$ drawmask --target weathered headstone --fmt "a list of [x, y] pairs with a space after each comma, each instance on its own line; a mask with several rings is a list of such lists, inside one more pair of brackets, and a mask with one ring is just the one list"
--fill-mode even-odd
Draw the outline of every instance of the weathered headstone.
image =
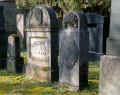
[[69, 87], [71, 90], [75, 90], [76, 91], [83, 88], [83, 86], [87, 85], [88, 83], [88, 46], [89, 34], [87, 30], [87, 23], [86, 16], [81, 12], [69, 12], [64, 16], [63, 21], [63, 30], [60, 34], [60, 58], [59, 75], [59, 81], [61, 85]]
[[7, 69], [9, 72], [13, 72], [22, 73], [24, 68], [24, 61], [22, 57], [20, 57], [20, 44], [19, 37], [14, 35], [10, 35], [8, 38], [8, 52], [7, 65]]
[[104, 17], [99, 15], [95, 13], [88, 13], [86, 14], [87, 18], [87, 20], [89, 35], [89, 61], [95, 61], [100, 60], [100, 56], [103, 55], [103, 31]]
[[26, 27], [27, 35], [27, 58], [26, 75], [28, 77], [30, 77], [41, 82], [48, 82], [58, 80], [58, 31], [57, 20], [54, 12], [53, 9], [47, 6], [43, 5], [39, 5], [37, 6], [31, 10], [27, 17], [26, 23], [27, 23]]
[[120, 1], [118, 0], [114, 0], [116, 1], [112, 1], [111, 13], [110, 26], [110, 31], [109, 35], [107, 39], [107, 44], [106, 53], [107, 55], [120, 56], [120, 28], [119, 30], [120, 26], [120, 18], [119, 20], [120, 14], [120, 6], [119, 5]]
[[7, 34], [5, 30], [5, 24], [4, 11], [4, 7], [2, 6], [0, 6], [0, 68], [2, 69], [6, 68], [6, 64], [7, 52]]
[[100, 88], [99, 95], [119, 95], [120, 93], [120, 84], [119, 82], [120, 78], [119, 73], [120, 75], [120, 57], [116, 56], [108, 56], [106, 55], [101, 57], [100, 68]]
[[100, 69], [100, 95], [119, 95], [120, 93], [120, 86], [119, 82], [120, 78], [119, 73], [120, 75], [120, 29], [119, 31], [120, 25], [120, 18], [119, 20], [120, 14], [120, 7], [119, 5], [120, 1], [118, 0], [112, 0], [112, 5], [110, 25], [110, 30], [109, 35], [107, 39], [107, 43], [106, 54], [107, 54], [106, 56], [102, 56], [101, 58]]

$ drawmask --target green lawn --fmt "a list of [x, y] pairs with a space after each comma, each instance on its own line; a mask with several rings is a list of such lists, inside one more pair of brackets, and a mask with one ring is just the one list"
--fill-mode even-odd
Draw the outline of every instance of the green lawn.
[[36, 81], [26, 78], [24, 75], [20, 74], [10, 73], [4, 70], [1, 70], [0, 73], [0, 95], [98, 95], [98, 81], [99, 77], [98, 79], [99, 74], [98, 76], [99, 69], [96, 67], [92, 67], [96, 65], [90, 65], [89, 68], [89, 76], [88, 74], [89, 80], [89, 86], [82, 90], [83, 91], [76, 92], [68, 91], [68, 89], [66, 88], [61, 87], [56, 83], [50, 84], [52, 83], [40, 83]]

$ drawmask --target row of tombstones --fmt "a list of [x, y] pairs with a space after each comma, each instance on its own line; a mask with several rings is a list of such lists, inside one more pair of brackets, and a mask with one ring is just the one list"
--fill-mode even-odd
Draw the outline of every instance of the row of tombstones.
[[[62, 31], [58, 33], [57, 18], [56, 20], [55, 14], [52, 8], [43, 5], [39, 5], [32, 9], [28, 15], [26, 22], [27, 40], [27, 59], [26, 76], [31, 77], [42, 82], [43, 81], [55, 81], [59, 79], [59, 83], [62, 85], [66, 86], [73, 90], [77, 90], [82, 89], [86, 86], [88, 85], [88, 61], [96, 59], [97, 60], [99, 59], [101, 55], [103, 55], [103, 28], [104, 18], [101, 16], [96, 15], [92, 14], [85, 14], [82, 12], [76, 11], [78, 12], [69, 12], [64, 16], [63, 21], [63, 27]], [[106, 56], [102, 56], [100, 62], [100, 95], [119, 95], [120, 84], [119, 83], [120, 75], [119, 77], [120, 69], [119, 71], [120, 66], [119, 61], [120, 63], [120, 58], [115, 56]], [[110, 45], [109, 49], [111, 49], [111, 44], [120, 45], [115, 41], [111, 39], [113, 41], [110, 41], [109, 45]], [[58, 61], [60, 62], [59, 65], [59, 71], [58, 68]], [[117, 50], [113, 50], [113, 48], [112, 47], [112, 51], [119, 51]], [[112, 26], [116, 27], [115, 25]], [[59, 37], [59, 42], [58, 40]]]
[[[45, 82], [52, 81], [57, 81], [59, 77], [59, 80], [60, 84], [65, 85], [75, 90], [81, 89], [85, 86], [88, 85], [88, 61], [90, 60], [99, 59], [100, 55], [104, 54], [103, 53], [103, 25], [104, 21], [102, 16], [100, 16], [93, 14], [88, 14], [86, 15], [82, 12], [69, 12], [64, 16], [63, 21], [63, 27], [62, 31], [61, 31], [58, 36], [58, 25], [56, 17], [54, 12], [52, 8], [43, 5], [39, 5], [32, 9], [28, 15], [26, 21], [27, 43], [27, 61], [26, 72], [26, 76], [41, 81], [39, 82], [47, 81]], [[7, 67], [8, 71], [16, 72], [20, 72], [23, 71], [23, 58], [20, 57], [19, 50], [19, 45], [20, 44], [16, 45], [13, 44], [17, 44], [18, 37], [16, 37], [10, 36], [8, 41], [9, 43], [10, 57], [8, 57], [7, 63]], [[59, 71], [58, 68], [58, 59], [59, 61]], [[59, 41], [58, 43], [58, 39], [59, 37]]]
[[[53, 10], [53, 9], [47, 6], [43, 5], [38, 5], [30, 11], [26, 19], [27, 44], [27, 61], [26, 72], [26, 76], [40, 81], [41, 82], [59, 81], [60, 84], [69, 87], [73, 90], [78, 90], [83, 88], [83, 87], [88, 85], [88, 61], [93, 59], [98, 60], [99, 58], [103, 53], [103, 28], [104, 18], [101, 16], [93, 14], [86, 14], [82, 12], [77, 11], [77, 12], [73, 11], [66, 14], [65, 15], [62, 22], [63, 27], [61, 31], [59, 33], [57, 19]], [[58, 64], [59, 61], [59, 66]]]

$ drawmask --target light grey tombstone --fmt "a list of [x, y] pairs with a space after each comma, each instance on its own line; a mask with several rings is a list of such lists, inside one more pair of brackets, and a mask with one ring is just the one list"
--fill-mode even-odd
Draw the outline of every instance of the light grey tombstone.
[[14, 72], [18, 73], [22, 73], [24, 68], [23, 69], [24, 65], [23, 59], [24, 58], [20, 57], [20, 46], [19, 37], [17, 36], [13, 37], [15, 36], [11, 35], [8, 37], [8, 52], [7, 65], [7, 69], [9, 72], [13, 72], [16, 73]]
[[101, 57], [100, 68], [100, 75], [99, 90], [99, 95], [120, 95], [120, 84], [119, 82], [120, 78], [120, 74], [119, 76], [120, 72], [120, 57], [114, 56], [110, 56], [106, 55]]
[[87, 30], [87, 26], [86, 17], [83, 12], [69, 12], [64, 16], [63, 21], [63, 31], [61, 31], [59, 39], [60, 46], [59, 50], [60, 56], [59, 75], [59, 81], [62, 86], [67, 86], [70, 90], [77, 91], [84, 88], [88, 83], [88, 48], [89, 34]]
[[27, 40], [27, 58], [26, 75], [27, 77], [31, 77], [33, 79], [37, 80], [41, 82], [49, 82], [58, 80], [58, 34], [57, 36], [58, 32], [57, 20], [54, 12], [53, 9], [47, 6], [43, 5], [38, 5], [29, 12], [26, 22]]
[[109, 35], [107, 39], [107, 43], [106, 54], [107, 54], [106, 56], [102, 56], [101, 58], [100, 69], [100, 95], [119, 95], [120, 93], [120, 84], [119, 82], [120, 78], [119, 73], [120, 75], [120, 18], [119, 20], [120, 14], [120, 5], [119, 7], [120, 1], [118, 0], [112, 0], [112, 5], [110, 25], [110, 30]]
[[112, 2], [111, 13], [110, 26], [110, 30], [109, 37], [107, 39], [107, 44], [106, 53], [107, 55], [120, 56], [120, 18], [119, 20], [120, 14], [120, 6], [119, 5], [120, 1], [118, 0], [113, 0]]

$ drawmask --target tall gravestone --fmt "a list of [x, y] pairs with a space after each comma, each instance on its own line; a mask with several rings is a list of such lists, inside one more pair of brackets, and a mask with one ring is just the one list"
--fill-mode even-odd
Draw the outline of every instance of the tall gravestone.
[[4, 11], [4, 7], [2, 6], [0, 6], [0, 68], [2, 69], [6, 68], [6, 64], [7, 52], [7, 34], [5, 30], [5, 24]]
[[103, 31], [104, 17], [99, 15], [95, 13], [88, 13], [86, 14], [87, 18], [87, 23], [89, 34], [89, 53], [88, 51], [89, 55], [89, 61], [95, 61], [100, 60], [100, 56], [103, 55]]
[[88, 84], [88, 45], [89, 35], [87, 29], [87, 20], [85, 14], [81, 12], [69, 12], [64, 16], [63, 21], [63, 30], [60, 34], [60, 58], [59, 75], [59, 81], [61, 85], [66, 86], [70, 88], [70, 90], [74, 90], [76, 91], [83, 88], [84, 86]]
[[120, 78], [119, 73], [120, 75], [120, 28], [119, 30], [120, 26], [120, 18], [119, 20], [120, 14], [120, 5], [119, 7], [120, 1], [118, 0], [112, 0], [112, 5], [110, 25], [110, 30], [109, 35], [107, 39], [107, 44], [106, 53], [107, 55], [101, 57], [100, 68], [100, 95], [119, 95], [120, 93], [120, 84], [119, 82]]
[[30, 77], [41, 82], [45, 82], [56, 81], [58, 80], [58, 25], [56, 17], [54, 12], [53, 9], [48, 6], [42, 5], [38, 5], [30, 11], [27, 17], [26, 23], [27, 23], [26, 27], [27, 35], [27, 58], [26, 75], [28, 77]]
[[14, 34], [15, 35], [12, 35], [8, 36], [8, 52], [7, 65], [7, 69], [9, 72], [13, 72], [16, 73], [14, 72], [18, 73], [22, 73], [24, 68], [24, 61], [22, 57], [20, 57], [20, 44], [19, 37]]

